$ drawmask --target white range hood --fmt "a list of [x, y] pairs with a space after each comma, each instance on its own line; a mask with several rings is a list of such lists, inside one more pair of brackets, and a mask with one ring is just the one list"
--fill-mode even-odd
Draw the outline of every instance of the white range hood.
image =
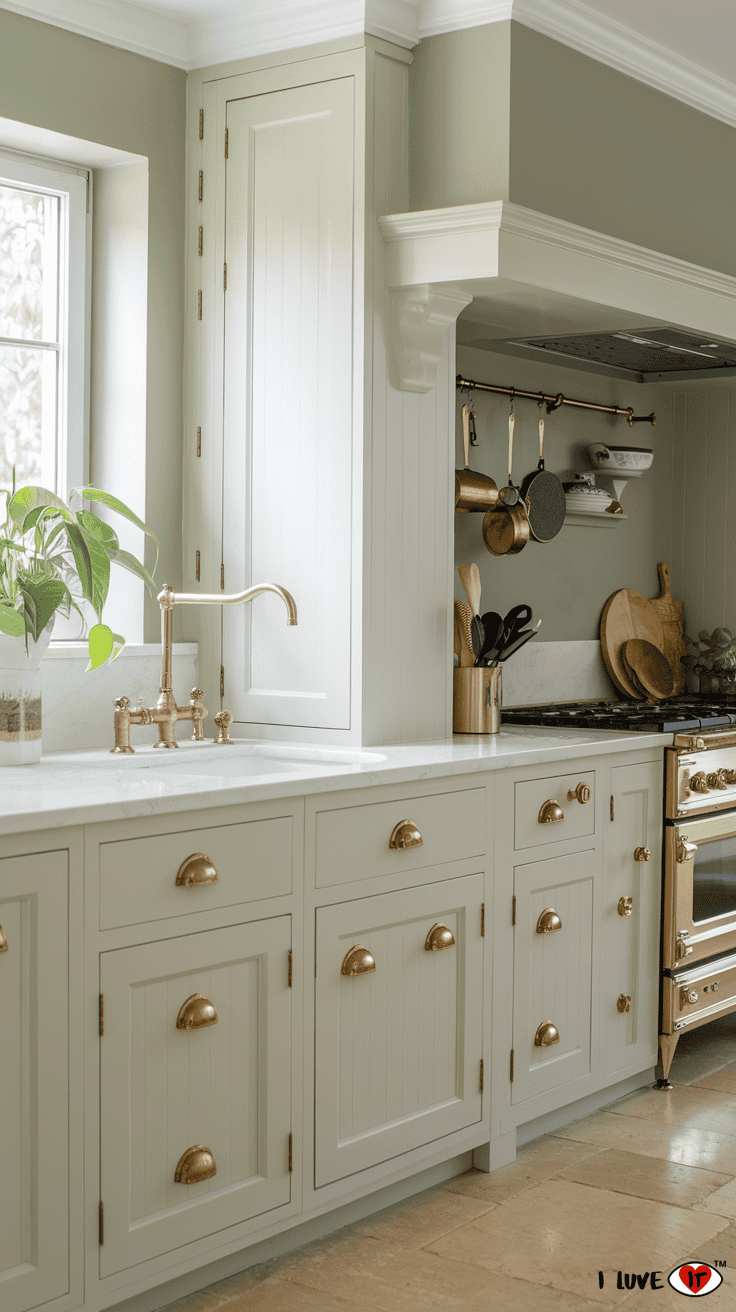
[[387, 216], [377, 220], [386, 245], [387, 279], [391, 293], [393, 341], [402, 389], [423, 392], [432, 387], [447, 324], [457, 318], [457, 342], [530, 359], [557, 359], [572, 367], [641, 382], [723, 378], [736, 373], [736, 278], [503, 201]]

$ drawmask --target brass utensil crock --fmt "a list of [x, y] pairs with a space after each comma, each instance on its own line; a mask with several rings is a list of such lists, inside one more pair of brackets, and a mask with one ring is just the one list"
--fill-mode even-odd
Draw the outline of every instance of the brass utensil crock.
[[502, 695], [501, 667], [479, 667], [461, 668], [454, 668], [453, 733], [491, 734], [499, 732]]

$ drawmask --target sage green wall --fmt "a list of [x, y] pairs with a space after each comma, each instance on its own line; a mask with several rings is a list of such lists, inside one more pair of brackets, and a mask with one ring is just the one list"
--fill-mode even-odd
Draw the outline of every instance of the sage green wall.
[[[149, 164], [148, 207], [148, 282], [146, 519], [162, 540], [157, 578], [176, 583], [181, 579], [181, 466], [184, 288], [185, 84], [185, 73], [164, 64], [0, 9], [0, 116], [147, 157]], [[147, 615], [146, 638], [155, 641], [158, 636], [158, 608], [154, 602]], [[91, 456], [94, 463], [94, 445], [102, 435], [91, 432]]]
[[736, 129], [520, 24], [511, 23], [510, 201], [735, 276], [734, 215], [736, 211]]
[[415, 50], [410, 72], [410, 208], [416, 210], [508, 198], [511, 22], [506, 22], [451, 32], [425, 40]]

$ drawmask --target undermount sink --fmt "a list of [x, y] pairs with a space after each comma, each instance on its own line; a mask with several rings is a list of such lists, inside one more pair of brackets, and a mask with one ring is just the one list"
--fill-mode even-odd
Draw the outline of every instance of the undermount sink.
[[95, 765], [103, 768], [127, 771], [146, 770], [161, 776], [233, 778], [287, 772], [312, 771], [316, 768], [326, 773], [384, 762], [387, 757], [377, 752], [348, 750], [303, 744], [234, 740], [230, 746], [218, 746], [210, 740], [199, 744], [186, 739], [175, 749], [157, 749], [151, 743], [135, 748], [133, 754], [94, 753]]

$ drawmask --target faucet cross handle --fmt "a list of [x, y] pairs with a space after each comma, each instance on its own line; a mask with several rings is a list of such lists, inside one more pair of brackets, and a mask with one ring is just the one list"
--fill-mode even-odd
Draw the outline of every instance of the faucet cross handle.
[[198, 701], [204, 697], [204, 692], [200, 687], [196, 687], [191, 690], [190, 695], [190, 699], [192, 703]]
[[114, 699], [114, 706], [116, 710], [126, 710], [130, 704], [130, 699], [126, 696], [122, 696], [122, 697]]
[[233, 720], [233, 716], [229, 710], [224, 710], [217, 713], [214, 718], [214, 721], [217, 726], [219, 731], [216, 743], [222, 745], [232, 745], [232, 741], [229, 736], [229, 730]]

